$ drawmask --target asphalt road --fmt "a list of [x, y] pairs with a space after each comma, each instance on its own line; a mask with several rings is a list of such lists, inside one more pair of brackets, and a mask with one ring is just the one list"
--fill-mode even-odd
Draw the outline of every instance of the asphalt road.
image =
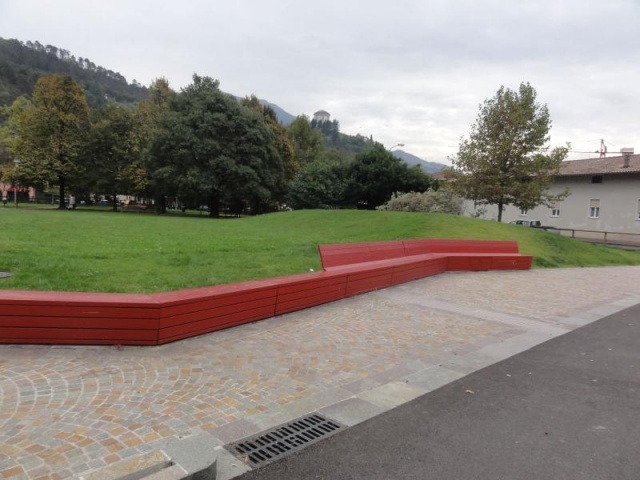
[[456, 480], [509, 479], [577, 479], [584, 480], [623, 479], [640, 480], [640, 304], [545, 343], [465, 377], [379, 416], [373, 418], [287, 457], [238, 477], [243, 480], [324, 479], [438, 479]]

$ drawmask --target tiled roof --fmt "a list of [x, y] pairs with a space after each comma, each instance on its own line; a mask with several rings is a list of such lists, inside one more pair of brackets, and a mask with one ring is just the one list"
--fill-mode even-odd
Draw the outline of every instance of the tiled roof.
[[563, 162], [560, 168], [559, 176], [615, 174], [634, 173], [640, 173], [640, 154], [629, 156], [629, 166], [624, 169], [624, 157], [620, 156], [604, 158], [594, 158], [588, 159], [567, 161]]

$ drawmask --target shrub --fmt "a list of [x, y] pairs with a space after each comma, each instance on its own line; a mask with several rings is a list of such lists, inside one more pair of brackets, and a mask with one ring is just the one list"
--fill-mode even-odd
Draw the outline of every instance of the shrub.
[[389, 201], [377, 208], [379, 210], [414, 212], [429, 212], [446, 213], [460, 215], [463, 213], [463, 202], [462, 198], [458, 197], [447, 191], [439, 190], [437, 191], [429, 190], [422, 193], [413, 192], [405, 193], [395, 192]]

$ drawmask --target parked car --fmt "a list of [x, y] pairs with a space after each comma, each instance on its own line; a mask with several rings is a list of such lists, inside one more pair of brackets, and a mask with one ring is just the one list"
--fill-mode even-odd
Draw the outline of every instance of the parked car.
[[537, 220], [516, 220], [509, 223], [514, 224], [515, 224], [527, 227], [538, 228], [543, 228], [541, 221]]
[[560, 234], [561, 230], [556, 227], [550, 226], [543, 226], [539, 220], [517, 220], [509, 223], [527, 227], [544, 229], [546, 232], [551, 233]]

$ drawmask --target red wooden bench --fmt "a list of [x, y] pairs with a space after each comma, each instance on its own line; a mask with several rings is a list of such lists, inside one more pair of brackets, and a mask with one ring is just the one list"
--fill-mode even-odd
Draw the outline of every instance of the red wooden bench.
[[157, 344], [158, 319], [159, 311], [158, 306], [154, 299], [148, 295], [93, 293], [51, 292], [0, 290], [0, 343], [90, 344], [122, 344], [151, 345]]
[[532, 264], [532, 257], [520, 255], [516, 241], [505, 241], [452, 240], [425, 239], [415, 240], [324, 245], [319, 246], [323, 268], [328, 271], [348, 273], [347, 284], [347, 295], [360, 293], [447, 271], [467, 270], [472, 271], [502, 269], [530, 269]]
[[319, 250], [324, 271], [255, 281], [147, 295], [130, 294], [43, 292], [0, 290], [0, 343], [74, 344], [157, 345], [267, 318], [447, 271], [463, 270], [526, 269], [531, 267], [532, 257], [519, 255], [516, 242], [501, 241], [437, 240], [409, 240], [385, 242], [368, 242], [352, 244], [320, 245]]

